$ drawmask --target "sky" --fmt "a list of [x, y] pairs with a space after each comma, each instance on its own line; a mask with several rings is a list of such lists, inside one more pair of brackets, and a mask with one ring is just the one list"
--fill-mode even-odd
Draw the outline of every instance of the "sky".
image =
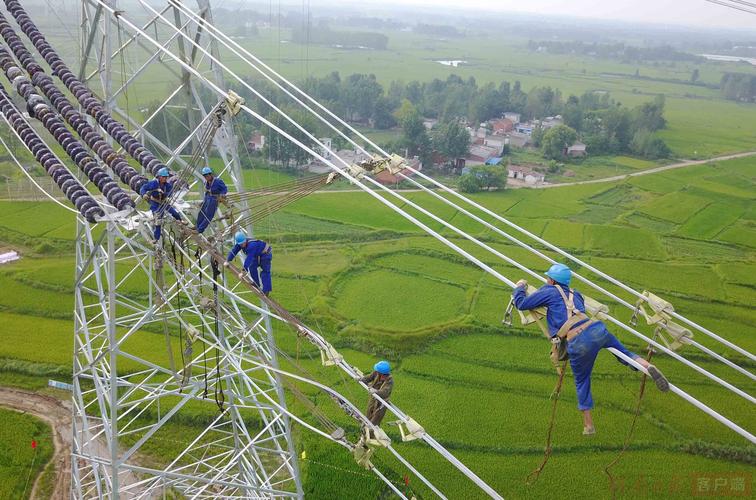
[[348, 3], [380, 5], [398, 4], [405, 5], [423, 5], [441, 7], [494, 10], [499, 11], [538, 13], [603, 19], [712, 27], [752, 28], [756, 38], [756, 15], [742, 12], [701, 0], [353, 0]]

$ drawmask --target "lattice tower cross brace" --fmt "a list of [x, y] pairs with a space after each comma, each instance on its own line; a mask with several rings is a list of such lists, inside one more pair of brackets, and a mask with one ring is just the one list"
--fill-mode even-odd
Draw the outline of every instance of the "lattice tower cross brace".
[[[137, 74], [127, 75], [128, 81], [114, 92], [113, 62], [125, 49], [122, 42], [140, 44], [139, 40], [128, 35], [116, 37], [119, 28], [98, 5], [83, 0], [80, 44], [80, 77], [92, 83], [91, 76], [97, 75], [101, 89], [99, 93], [109, 111], [123, 119], [136, 130], [143, 140], [148, 139], [168, 163], [186, 164], [179, 156], [180, 151], [162, 142], [147, 131], [143, 124], [135, 120], [118, 106], [118, 96], [128, 91], [129, 84], [136, 80]], [[224, 164], [224, 171], [229, 175], [238, 192], [244, 190], [236, 139], [232, 124], [227, 120], [213, 142]], [[80, 222], [78, 227], [77, 270], [84, 272], [85, 265], [92, 264], [93, 256], [104, 253], [104, 261], [101, 267], [107, 270], [114, 260], [112, 234], [105, 235], [106, 241], [94, 242], [89, 231]], [[196, 112], [206, 115], [209, 109], [201, 102], [199, 89], [204, 82], [189, 77], [187, 70], [182, 69], [182, 87], [186, 97], [187, 115], [190, 121], [189, 126], [192, 131], [198, 122]], [[109, 434], [109, 452], [113, 469], [110, 474], [111, 491], [118, 492], [118, 414], [111, 414], [105, 435]], [[287, 416], [283, 415], [286, 430], [285, 443], [294, 472], [297, 496], [302, 497], [302, 491], [296, 453], [291, 434], [290, 422]], [[109, 369], [111, 381], [107, 389], [113, 413], [117, 410], [118, 387], [116, 365], [117, 347], [111, 347]], [[115, 304], [115, 270], [103, 273], [104, 280], [100, 280], [102, 299], [108, 298], [110, 304]], [[278, 364], [269, 316], [265, 315], [264, 319], [268, 345], [267, 357], [275, 368]], [[198, 0], [199, 15], [212, 24], [212, 11], [208, 0]], [[85, 428], [73, 431], [86, 441], [92, 438], [89, 424], [85, 416], [75, 424]], [[114, 305], [109, 310], [107, 331], [116, 345], [115, 339], [116, 309]], [[176, 26], [188, 33], [188, 28], [177, 9], [166, 6], [162, 12], [173, 10]], [[212, 64], [212, 72], [215, 84], [226, 89], [222, 69]], [[285, 398], [280, 377], [276, 372], [276, 389], [280, 406], [285, 407]], [[179, 53], [184, 60], [194, 62], [194, 57], [187, 54], [180, 36]], [[93, 58], [97, 63], [96, 70], [87, 78], [87, 62]], [[80, 406], [85, 405], [80, 386], [76, 383], [76, 397]], [[74, 491], [83, 482], [74, 477], [73, 496], [81, 497], [82, 490]], [[217, 44], [211, 40], [210, 49], [214, 56], [218, 56]], [[77, 306], [82, 312], [81, 293], [76, 293]], [[117, 0], [106, 0], [107, 4], [117, 10]], [[139, 68], [138, 73], [146, 72], [149, 63]], [[97, 476], [99, 469], [93, 468], [88, 474]], [[78, 324], [77, 331], [86, 330], [86, 325]], [[80, 472], [75, 465], [73, 472], [75, 476]], [[96, 477], [93, 483], [100, 485], [100, 480]], [[198, 41], [202, 35], [200, 30], [196, 35]], [[246, 228], [249, 234], [253, 232], [251, 226]], [[158, 64], [160, 60], [153, 60], [150, 64]], [[79, 317], [79, 324], [87, 320]], [[237, 447], [242, 447], [243, 443], [237, 441]], [[233, 396], [227, 385], [228, 396]], [[108, 233], [114, 228], [109, 224]], [[154, 17], [149, 24], [157, 22]]]

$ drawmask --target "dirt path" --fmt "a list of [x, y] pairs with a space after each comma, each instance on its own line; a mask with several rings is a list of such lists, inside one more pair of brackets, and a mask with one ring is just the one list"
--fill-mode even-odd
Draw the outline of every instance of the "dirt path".
[[527, 187], [541, 189], [580, 185], [609, 182], [621, 180], [631, 177], [646, 175], [679, 168], [707, 164], [715, 162], [747, 157], [756, 155], [756, 151], [746, 152], [716, 157], [703, 160], [687, 160], [680, 162], [631, 173], [591, 180], [552, 184], [517, 186], [515, 187]]
[[[61, 401], [53, 397], [11, 388], [0, 387], [0, 406], [6, 407], [33, 415], [50, 425], [53, 433], [54, 453], [51, 459], [54, 465], [56, 477], [54, 489], [51, 498], [57, 500], [63, 500], [69, 497], [70, 491], [71, 467], [71, 455], [70, 457], [72, 432], [71, 425], [71, 412], [70, 403]], [[29, 498], [37, 498], [40, 475], [35, 480]]]

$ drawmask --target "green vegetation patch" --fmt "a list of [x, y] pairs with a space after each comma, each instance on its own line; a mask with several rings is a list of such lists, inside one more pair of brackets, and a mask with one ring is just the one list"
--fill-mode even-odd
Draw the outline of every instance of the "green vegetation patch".
[[695, 260], [701, 262], [708, 262], [719, 263], [725, 260], [742, 260], [747, 258], [749, 254], [746, 250], [734, 245], [712, 241], [703, 241], [686, 238], [670, 237], [664, 237], [662, 240], [670, 256], [679, 260]]
[[708, 206], [694, 215], [684, 224], [678, 229], [677, 234], [689, 237], [703, 239], [710, 239], [714, 237], [724, 229], [738, 220], [743, 213], [743, 209], [737, 206], [726, 204], [718, 204], [716, 203]]
[[637, 257], [658, 260], [666, 258], [666, 252], [656, 236], [647, 230], [616, 226], [588, 225], [585, 229], [585, 246], [587, 250], [607, 255], [613, 255], [625, 257]]
[[588, 202], [603, 205], [629, 207], [636, 206], [652, 198], [651, 194], [628, 183], [623, 183], [610, 188], [595, 195], [587, 199]]
[[276, 273], [282, 273], [291, 274], [299, 276], [317, 276], [334, 274], [342, 270], [347, 266], [349, 261], [344, 252], [334, 247], [323, 247], [299, 249], [288, 247], [283, 247], [274, 249], [274, 268]]
[[677, 294], [685, 294], [715, 298], [722, 298], [719, 277], [711, 267], [702, 265], [692, 265], [674, 264], [663, 262], [634, 262], [629, 265], [627, 260], [619, 259], [593, 258], [592, 263], [605, 272], [638, 288], [658, 291], [662, 290]]
[[699, 197], [686, 194], [678, 191], [667, 194], [639, 208], [640, 211], [652, 217], [682, 224], [695, 214], [711, 203], [709, 200]]
[[435, 279], [452, 284], [472, 285], [480, 279], [482, 271], [478, 267], [471, 264], [465, 264], [437, 257], [406, 252], [401, 252], [379, 257], [372, 261], [374, 265], [397, 272], [414, 274], [422, 277]]
[[[54, 453], [54, 445], [52, 432], [50, 426], [33, 416], [6, 409], [0, 407], [0, 420], [3, 424], [0, 428], [0, 487], [0, 498], [27, 498], [31, 491], [34, 482]], [[36, 442], [36, 448], [31, 448], [32, 441]]]
[[648, 229], [656, 233], [671, 233], [679, 226], [671, 222], [658, 219], [654, 219], [637, 212], [633, 212], [624, 216], [622, 219], [629, 224], [636, 227]]
[[339, 313], [366, 328], [375, 328], [394, 331], [409, 331], [429, 327], [438, 323], [451, 321], [459, 317], [465, 310], [465, 291], [462, 287], [454, 286], [425, 278], [396, 273], [385, 269], [348, 276], [338, 287], [336, 294], [336, 307]]
[[743, 221], [739, 221], [723, 231], [717, 237], [718, 240], [722, 241], [746, 246], [756, 248], [756, 227], [751, 223], [746, 223]]
[[562, 247], [577, 249], [582, 248], [584, 244], [584, 232], [585, 224], [572, 222], [564, 220], [550, 220], [543, 233], [543, 238], [553, 244]]

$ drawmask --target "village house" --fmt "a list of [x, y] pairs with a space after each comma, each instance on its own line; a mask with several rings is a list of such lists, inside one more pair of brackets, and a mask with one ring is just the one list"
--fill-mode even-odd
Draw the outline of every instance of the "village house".
[[510, 119], [504, 118], [493, 120], [490, 123], [494, 135], [503, 135], [513, 130], [515, 124]]
[[507, 142], [511, 147], [522, 148], [526, 147], [531, 141], [530, 135], [516, 132], [512, 132], [506, 136]]
[[391, 173], [388, 169], [382, 171], [375, 175], [374, 179], [384, 185], [395, 185], [404, 180], [400, 173], [408, 177], [414, 175], [414, 170], [418, 171], [422, 170], [422, 166], [418, 156], [415, 157], [406, 161], [409, 168], [403, 169], [395, 175]]
[[521, 117], [522, 116], [518, 113], [512, 112], [505, 112], [503, 116], [505, 119], [509, 120], [515, 125], [519, 124]]
[[253, 133], [247, 144], [247, 146], [250, 152], [257, 152], [262, 151], [265, 144], [265, 136], [260, 132], [258, 131]]
[[542, 173], [535, 170], [531, 167], [523, 165], [511, 165], [507, 168], [508, 178], [520, 180], [528, 184], [534, 185], [542, 183], [545, 181], [545, 175]]
[[473, 166], [482, 165], [493, 158], [499, 157], [501, 153], [501, 149], [483, 144], [473, 144], [470, 148], [469, 152], [465, 160], [465, 166]]
[[490, 135], [485, 137], [483, 141], [483, 145], [491, 147], [496, 148], [498, 152], [497, 154], [501, 154], [504, 150], [504, 146], [508, 144], [507, 138], [503, 136], [494, 135]]
[[433, 129], [438, 123], [438, 119], [428, 118], [427, 118], [423, 120], [423, 124], [426, 129], [429, 130]]
[[535, 128], [537, 126], [533, 123], [529, 122], [519, 123], [513, 128], [516, 132], [530, 136]]
[[541, 127], [545, 130], [552, 128], [558, 125], [562, 125], [564, 123], [562, 115], [557, 115], [552, 117], [552, 116], [544, 118], [540, 123]]
[[587, 155], [586, 144], [579, 142], [577, 142], [572, 145], [566, 148], [564, 152], [565, 156], [572, 157], [584, 157]]
[[[335, 151], [334, 155], [350, 165], [365, 161], [369, 159], [369, 156], [362, 152], [348, 149]], [[332, 171], [330, 167], [318, 159], [312, 161], [305, 166], [305, 169], [313, 173], [328, 173]], [[341, 162], [335, 161], [337, 165]]]

